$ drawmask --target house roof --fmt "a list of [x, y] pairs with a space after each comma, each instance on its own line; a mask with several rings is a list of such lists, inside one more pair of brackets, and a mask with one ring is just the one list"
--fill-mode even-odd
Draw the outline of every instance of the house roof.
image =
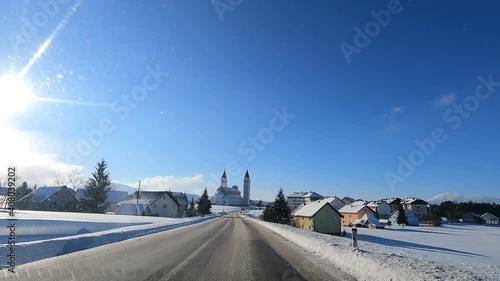
[[397, 198], [391, 198], [383, 199], [383, 201], [384, 201], [388, 204], [399, 204], [401, 203], [401, 199], [396, 197]]
[[[120, 205], [129, 203], [132, 204], [144, 204], [151, 205], [162, 197], [164, 196], [168, 196], [179, 206], [180, 206], [176, 199], [174, 197], [171, 193], [172, 192], [162, 191], [140, 191], [140, 192], [137, 191], [127, 197], [127, 199], [120, 202]], [[139, 193], [139, 199], [137, 199], [137, 194]]]
[[340, 217], [343, 217], [334, 207], [329, 204], [328, 200], [318, 200], [305, 205], [305, 206], [301, 207], [294, 215], [296, 216], [307, 217], [312, 217], [318, 212], [326, 205], [328, 204], [334, 211], [338, 213]]
[[368, 223], [377, 227], [383, 227], [383, 223], [382, 225], [379, 221], [379, 219], [377, 219], [373, 213], [368, 213], [364, 215], [362, 215], [364, 216], [360, 219], [354, 221], [354, 224], [358, 224], [358, 223], [362, 224], [366, 224]]
[[348, 213], [355, 214], [359, 213], [362, 209], [366, 208], [371, 211], [373, 210], [369, 209], [366, 205], [347, 205], [343, 207], [338, 211], [341, 213]]
[[305, 192], [295, 192], [291, 194], [286, 197], [304, 197], [304, 195], [308, 194]]
[[500, 219], [496, 216], [488, 212], [484, 213], [486, 214], [481, 215], [482, 218], [485, 217], [489, 216], [491, 218], [499, 220], [497, 219]]
[[309, 192], [305, 195], [303, 196], [306, 197], [312, 197], [319, 198], [323, 198], [323, 196], [315, 192], [311, 191]]
[[[20, 201], [29, 201], [35, 203], [42, 203], [44, 202], [51, 197], [56, 193], [62, 189], [67, 189], [67, 187], [65, 186], [43, 186], [45, 187], [40, 187], [36, 189], [27, 195], [20, 199]], [[72, 193], [68, 192], [70, 194], [74, 197]]]
[[351, 205], [356, 206], [366, 205], [370, 202], [363, 200], [358, 200], [356, 201], [351, 203]]
[[404, 203], [409, 204], [427, 205], [429, 204], [429, 203], [421, 199], [417, 198], [410, 197], [406, 199], [405, 198]]

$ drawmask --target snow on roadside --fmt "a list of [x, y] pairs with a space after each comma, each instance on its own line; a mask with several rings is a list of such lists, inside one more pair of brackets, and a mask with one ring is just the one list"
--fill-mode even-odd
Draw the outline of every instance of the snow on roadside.
[[404, 250], [363, 241], [359, 242], [359, 250], [353, 250], [350, 239], [317, 233], [283, 225], [266, 222], [248, 216], [246, 217], [257, 223], [268, 228], [301, 247], [315, 254], [319, 260], [326, 260], [361, 280], [485, 280], [497, 280], [500, 273], [499, 267], [490, 265], [483, 272], [474, 272], [466, 270], [467, 264], [454, 264], [431, 261], [424, 255], [413, 253], [409, 254]]

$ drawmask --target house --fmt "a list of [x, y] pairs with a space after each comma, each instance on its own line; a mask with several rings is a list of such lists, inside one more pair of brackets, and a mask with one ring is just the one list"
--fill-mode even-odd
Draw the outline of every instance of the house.
[[355, 220], [360, 219], [366, 214], [369, 213], [374, 213], [374, 211], [365, 205], [356, 205], [358, 206], [350, 205], [346, 205], [339, 210], [339, 211], [343, 216], [342, 222], [340, 223], [344, 226], [347, 226], [353, 223]]
[[409, 197], [403, 201], [403, 207], [405, 210], [409, 210], [414, 212], [420, 218], [422, 218], [422, 216], [430, 216], [431, 214], [430, 204], [424, 200], [412, 197]]
[[328, 200], [317, 200], [306, 205], [299, 209], [293, 216], [293, 220], [297, 227], [307, 230], [311, 230], [317, 232], [327, 234], [340, 234], [341, 230], [341, 220], [342, 216], [333, 206], [329, 204]]
[[390, 204], [391, 212], [392, 214], [395, 211], [399, 210], [399, 206], [400, 206], [402, 201], [401, 199], [396, 197], [397, 198], [391, 198], [383, 199], [380, 201], [385, 201], [389, 206]]
[[460, 220], [460, 222], [467, 223], [481, 223], [482, 221], [482, 219], [480, 215], [473, 213], [465, 213]]
[[136, 191], [118, 204], [118, 207], [115, 214], [124, 215], [145, 215], [165, 217], [181, 217], [183, 213], [181, 206], [176, 200], [171, 192], [163, 191]]
[[288, 207], [291, 208], [295, 206], [299, 206], [302, 204], [307, 204], [318, 200], [323, 199], [323, 196], [315, 192], [311, 191], [309, 192], [295, 192], [287, 196]]
[[[128, 195], [128, 193], [124, 191], [120, 191], [110, 190], [107, 195], [105, 202], [107, 206], [105, 210], [105, 212], [114, 212], [116, 211], [118, 207], [118, 203], [124, 200]], [[76, 191], [75, 196], [80, 202], [83, 200], [89, 199], [88, 198], [85, 194], [85, 190], [81, 188]]]
[[338, 210], [344, 206], [345, 206], [344, 202], [339, 198], [335, 196], [333, 197], [327, 197], [323, 199], [326, 200], [331, 204], [336, 210]]
[[51, 211], [67, 211], [69, 212], [77, 210], [78, 202], [77, 198], [73, 194], [72, 190], [65, 186], [46, 186], [44, 187], [40, 187], [23, 197], [17, 202], [17, 207], [20, 209], [30, 210]]
[[374, 229], [381, 229], [385, 228], [384, 224], [382, 224], [376, 216], [372, 213], [366, 213], [362, 218], [354, 221], [353, 224], [353, 225], [357, 226], [366, 227]]
[[[408, 224], [411, 226], [419, 226], [419, 218], [413, 211], [409, 210], [405, 210], [405, 213], [408, 220]], [[392, 212], [389, 218], [389, 220], [391, 223], [391, 225], [398, 225], [397, 220], [398, 214], [399, 216], [399, 210]]]
[[172, 195], [179, 204], [182, 211], [184, 213], [186, 212], [189, 206], [190, 201], [189, 201], [187, 196], [186, 193], [178, 192], [172, 192], [171, 191]]
[[487, 225], [488, 224], [499, 224], [499, 218], [496, 216], [492, 214], [487, 212], [488, 213], [483, 214], [481, 217]]
[[373, 210], [377, 215], [379, 219], [385, 219], [389, 218], [390, 214], [392, 213], [391, 208], [391, 206], [384, 201], [382, 200], [378, 200], [380, 201], [374, 201], [367, 204], [367, 206]]
[[349, 205], [356, 201], [356, 199], [349, 197], [345, 196], [347, 197], [345, 197], [341, 199], [345, 205]]

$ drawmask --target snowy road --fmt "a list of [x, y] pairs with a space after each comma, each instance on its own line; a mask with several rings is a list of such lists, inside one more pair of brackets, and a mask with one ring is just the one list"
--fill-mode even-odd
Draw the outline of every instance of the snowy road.
[[[223, 217], [197, 224], [124, 241], [70, 254], [23, 265], [17, 268], [18, 276], [10, 275], [13, 280], [159, 280], [337, 280], [348, 280], [349, 276], [334, 270], [329, 265], [328, 273], [322, 269], [326, 266], [313, 260], [301, 249], [270, 230], [248, 220], [238, 217], [236, 212]], [[0, 280], [6, 279], [6, 276], [0, 275]]]

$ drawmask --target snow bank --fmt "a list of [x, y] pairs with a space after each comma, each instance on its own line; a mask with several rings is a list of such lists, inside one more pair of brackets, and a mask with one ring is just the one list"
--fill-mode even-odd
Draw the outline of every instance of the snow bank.
[[[253, 221], [266, 227], [301, 247], [315, 254], [318, 259], [330, 262], [360, 280], [451, 280], [496, 280], [500, 273], [500, 269], [493, 265], [484, 265], [481, 270], [476, 270], [468, 263], [461, 261], [449, 262], [429, 260], [429, 256], [407, 251], [406, 247], [398, 248], [363, 241], [360, 234], [359, 250], [353, 250], [350, 239], [312, 232], [289, 226], [265, 222], [252, 218]], [[382, 232], [385, 230], [376, 230], [362, 229], [367, 232], [372, 231]], [[250, 219], [251, 215], [246, 217]]]

